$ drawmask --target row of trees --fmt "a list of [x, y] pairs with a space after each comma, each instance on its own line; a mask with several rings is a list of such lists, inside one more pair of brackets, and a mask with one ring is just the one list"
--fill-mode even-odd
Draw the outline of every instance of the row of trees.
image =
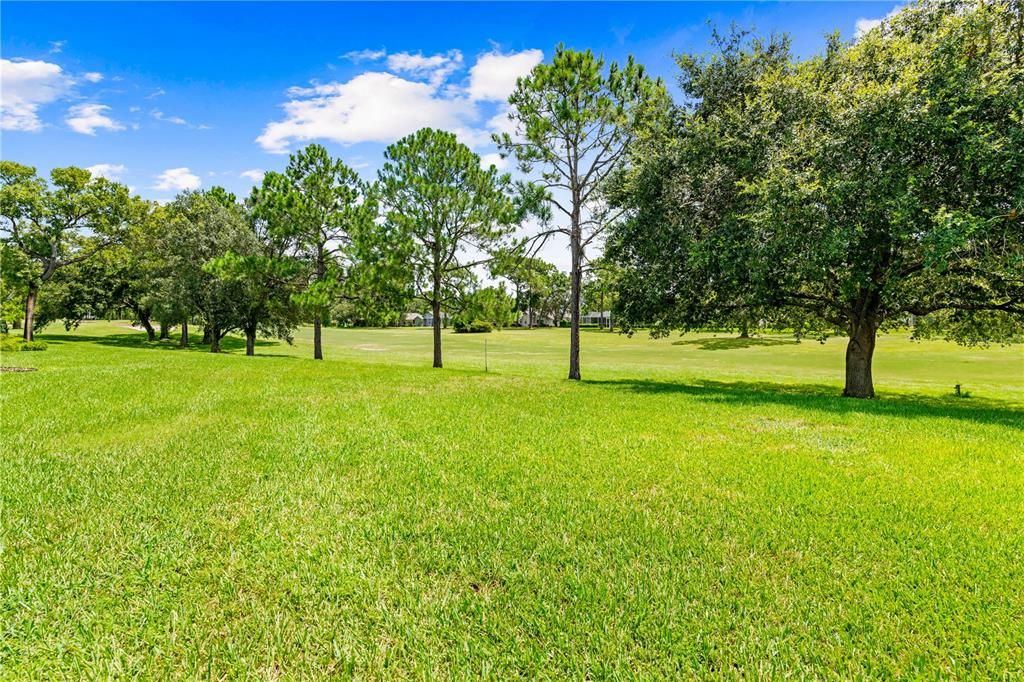
[[[221, 189], [185, 193], [167, 206], [157, 206], [129, 196], [125, 187], [74, 168], [54, 170], [49, 187], [30, 167], [4, 161], [1, 181], [5, 258], [18, 262], [17, 276], [5, 277], [5, 293], [26, 288], [24, 335], [29, 340], [39, 324], [62, 316], [68, 323], [111, 305], [126, 304], [152, 336], [152, 319], [160, 320], [162, 330], [180, 324], [187, 343], [189, 319], [200, 318], [213, 351], [229, 331], [243, 330], [251, 352], [257, 332], [289, 338], [298, 321], [309, 318], [314, 328], [314, 358], [322, 358], [321, 325], [339, 306], [372, 321], [386, 319], [413, 298], [430, 307], [434, 322], [434, 367], [442, 367], [440, 312], [481, 303], [485, 294], [467, 298], [483, 265], [514, 284], [517, 308], [526, 312], [531, 327], [535, 313], [560, 322], [567, 314], [571, 321], [569, 378], [579, 379], [579, 329], [588, 247], [597, 246], [614, 219], [602, 197], [605, 181], [624, 161], [635, 131], [669, 103], [664, 87], [633, 62], [608, 67], [591, 53], [558, 48], [551, 63], [540, 65], [520, 82], [510, 100], [514, 132], [494, 139], [525, 175], [539, 177], [538, 182], [513, 181], [510, 175], [480, 166], [480, 158], [448, 132], [425, 128], [389, 146], [376, 182], [368, 183], [317, 144], [294, 154], [284, 172], [270, 172], [243, 204]], [[551, 234], [566, 235], [573, 267], [567, 276], [536, 257], [537, 250]], [[49, 286], [47, 313], [38, 319], [34, 311], [39, 288]], [[541, 226], [540, 233], [516, 239], [515, 232], [531, 217]], [[563, 214], [565, 225], [551, 227], [552, 208]]]
[[[171, 325], [180, 325], [182, 345], [189, 343], [189, 320], [200, 320], [213, 353], [226, 333], [244, 332], [248, 355], [253, 353], [257, 333], [288, 339], [302, 319], [314, 324], [314, 358], [323, 359], [321, 326], [339, 300], [347, 303], [353, 315], [385, 317], [417, 298], [435, 310], [435, 366], [441, 367], [440, 312], [463, 299], [475, 282], [473, 269], [493, 252], [512, 253], [505, 240], [522, 218], [526, 205], [517, 199], [509, 177], [480, 167], [479, 158], [449, 133], [425, 129], [390, 146], [377, 183], [365, 183], [354, 171], [315, 144], [292, 156], [284, 172], [270, 172], [244, 203], [221, 188], [182, 194], [165, 206], [130, 197], [125, 187], [76, 168], [55, 169], [48, 185], [29, 167], [5, 160], [0, 166], [0, 200], [7, 233], [4, 245], [4, 297], [20, 291], [24, 302], [24, 338], [29, 341], [38, 327], [61, 317], [68, 325], [116, 306], [126, 306], [153, 340], [157, 321], [164, 337]], [[46, 287], [45, 305], [36, 312], [39, 290]], [[481, 253], [477, 260], [466, 260], [469, 249]]]
[[[28, 167], [5, 161], [0, 167], [9, 236], [3, 246], [6, 320], [25, 318], [24, 335], [29, 340], [36, 329], [60, 318], [70, 327], [85, 317], [126, 307], [151, 340], [168, 337], [171, 326], [179, 326], [181, 345], [189, 343], [189, 321], [198, 319], [213, 353], [228, 332], [244, 333], [247, 353], [253, 355], [257, 334], [290, 340], [293, 330], [304, 319], [314, 323], [314, 357], [322, 358], [321, 326], [333, 313], [351, 321], [387, 322], [416, 300], [429, 305], [440, 322], [439, 312], [455, 313], [459, 328], [509, 326], [517, 321], [519, 312], [559, 321], [565, 318], [570, 304], [569, 277], [545, 261], [524, 256], [521, 244], [504, 239], [523, 216], [525, 203], [518, 201], [508, 178], [479, 167], [479, 159], [447, 133], [423, 130], [391, 147], [378, 184], [370, 185], [321, 147], [312, 146], [295, 155], [283, 173], [270, 173], [244, 203], [221, 188], [183, 193], [165, 207], [130, 197], [125, 187], [74, 168], [54, 170], [49, 186]], [[487, 263], [492, 275], [515, 283], [514, 297], [499, 287], [479, 287], [474, 267]], [[48, 291], [41, 309], [36, 306], [42, 286]], [[592, 276], [591, 288], [605, 281]], [[435, 353], [440, 367], [440, 336]], [[467, 246], [476, 254], [466, 261]]]
[[[1022, 11], [1017, 0], [922, 0], [850, 44], [832, 35], [824, 55], [797, 60], [784, 35], [762, 40], [740, 31], [717, 36], [714, 54], [677, 56], [684, 102], [674, 105], [663, 84], [630, 59], [623, 66], [559, 46], [550, 60], [519, 81], [508, 103], [512, 131], [494, 140], [527, 181], [496, 172], [446, 131], [423, 129], [387, 147], [384, 164], [372, 184], [315, 144], [292, 156], [285, 171], [269, 173], [243, 204], [221, 189], [183, 194], [166, 207], [131, 198], [124, 187], [74, 168], [54, 170], [49, 186], [28, 167], [5, 161], [0, 169], [5, 310], [23, 300], [26, 338], [32, 338], [40, 287], [49, 288], [42, 316], [72, 318], [117, 302], [131, 307], [142, 326], [181, 324], [199, 317], [213, 348], [231, 330], [244, 331], [251, 352], [257, 332], [288, 338], [301, 319], [313, 321], [315, 358], [322, 358], [321, 322], [340, 309], [368, 321], [387, 320], [416, 298], [433, 312], [434, 366], [441, 367], [441, 311], [464, 310], [464, 325], [489, 314], [500, 327], [510, 318], [508, 296], [498, 290], [473, 294], [482, 268], [511, 283], [515, 309], [534, 319], [570, 317], [569, 379], [580, 379], [580, 307], [611, 308], [626, 332], [650, 326], [656, 334], [707, 327], [775, 327], [823, 337], [837, 331], [848, 335], [845, 396], [874, 396], [871, 367], [877, 331], [914, 320], [916, 332], [968, 342], [1004, 340], [1021, 333], [1024, 298], [1024, 85]], [[535, 256], [554, 234], [567, 240], [572, 269], [566, 276]], [[530, 222], [540, 226], [525, 239], [518, 233]]]

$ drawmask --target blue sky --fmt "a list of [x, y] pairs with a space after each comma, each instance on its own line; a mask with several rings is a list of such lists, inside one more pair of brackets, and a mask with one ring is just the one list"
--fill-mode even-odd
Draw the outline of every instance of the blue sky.
[[796, 52], [805, 55], [820, 51], [830, 30], [852, 38], [858, 23], [881, 18], [896, 6], [895, 2], [801, 3], [481, 3], [345, 4], [323, 3], [4, 3], [0, 36], [2, 59], [2, 157], [36, 166], [42, 173], [62, 164], [92, 167], [127, 184], [144, 197], [167, 200], [181, 189], [219, 184], [244, 196], [261, 170], [283, 168], [288, 150], [317, 141], [372, 179], [386, 143], [425, 124], [452, 128], [482, 156], [493, 153], [488, 134], [501, 124], [502, 100], [516, 77], [562, 42], [573, 48], [590, 48], [616, 61], [631, 53], [653, 73], [675, 83], [671, 52], [707, 50], [710, 22], [723, 28], [733, 21], [762, 33], [779, 30], [792, 34]]

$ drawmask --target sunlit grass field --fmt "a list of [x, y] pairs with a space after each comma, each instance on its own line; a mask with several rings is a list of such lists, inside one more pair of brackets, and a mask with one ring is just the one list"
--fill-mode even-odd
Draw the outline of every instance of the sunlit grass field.
[[[0, 374], [0, 677], [272, 678], [635, 677], [1021, 677], [1024, 671], [1024, 353], [1020, 346], [970, 349], [893, 334], [880, 338], [874, 372], [879, 401], [840, 399], [845, 340], [795, 343], [784, 336], [738, 340], [727, 334], [651, 339], [585, 331], [582, 384], [566, 382], [566, 330], [508, 330], [488, 335], [445, 335], [445, 370], [431, 370], [429, 330], [325, 330], [325, 362], [315, 363], [305, 329], [293, 346], [265, 341], [249, 359], [236, 338], [220, 356], [166, 342], [149, 343], [126, 323], [96, 323], [71, 332], [47, 329], [48, 351], [5, 354], [1, 362], [39, 371]], [[955, 383], [972, 396], [956, 399]]]

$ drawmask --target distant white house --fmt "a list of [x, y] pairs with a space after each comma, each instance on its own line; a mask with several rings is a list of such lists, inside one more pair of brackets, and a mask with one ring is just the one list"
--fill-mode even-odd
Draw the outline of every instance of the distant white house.
[[407, 312], [402, 315], [400, 321], [400, 326], [424, 326], [424, 316], [415, 312]]
[[[558, 326], [554, 316], [550, 315], [543, 315], [534, 311], [533, 316], [533, 326], [538, 327], [551, 327]], [[530, 324], [530, 315], [524, 311], [517, 320], [517, 325], [521, 327], [528, 327]]]
[[[434, 320], [432, 312], [428, 311], [422, 317], [422, 326], [433, 326]], [[442, 326], [447, 326], [448, 316], [445, 312], [441, 312], [440, 315]]]
[[584, 313], [581, 317], [581, 324], [588, 325], [596, 325], [602, 327], [608, 326], [611, 322], [611, 311], [592, 311]]

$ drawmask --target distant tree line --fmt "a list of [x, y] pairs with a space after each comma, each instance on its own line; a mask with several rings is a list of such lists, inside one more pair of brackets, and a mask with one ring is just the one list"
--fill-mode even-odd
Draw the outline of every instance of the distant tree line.
[[[289, 340], [301, 322], [313, 324], [314, 358], [323, 358], [321, 326], [331, 321], [367, 325], [395, 323], [413, 306], [432, 316], [435, 367], [442, 367], [442, 326], [447, 314], [458, 331], [480, 331], [512, 325], [569, 324], [568, 378], [580, 379], [580, 325], [584, 305], [624, 332], [730, 328], [746, 335], [765, 328], [790, 330], [800, 336], [847, 335], [845, 396], [874, 397], [872, 362], [878, 331], [912, 322], [916, 336], [941, 335], [962, 343], [1008, 341], [1024, 334], [1024, 14], [1017, 0], [925, 0], [905, 8], [849, 43], [830, 35], [825, 53], [804, 60], [793, 56], [787, 36], [758, 37], [741, 30], [715, 35], [712, 53], [676, 55], [681, 103], [631, 59], [621, 65], [563, 46], [518, 83], [508, 102], [512, 130], [493, 139], [526, 181], [481, 165], [479, 157], [449, 132], [424, 128], [390, 145], [373, 183], [315, 144], [293, 154], [282, 172], [269, 172], [243, 201], [221, 188], [183, 193], [164, 206], [131, 196], [126, 187], [77, 168], [54, 168], [47, 182], [26, 165], [0, 161], [0, 318], [31, 340], [36, 329], [59, 319], [70, 327], [87, 317], [126, 307], [151, 339], [168, 338], [173, 327], [187, 346], [197, 322], [213, 353], [228, 333], [243, 334], [250, 356], [260, 335]], [[571, 269], [565, 274], [537, 256], [551, 236], [566, 241]], [[508, 286], [482, 286], [482, 272]]]

